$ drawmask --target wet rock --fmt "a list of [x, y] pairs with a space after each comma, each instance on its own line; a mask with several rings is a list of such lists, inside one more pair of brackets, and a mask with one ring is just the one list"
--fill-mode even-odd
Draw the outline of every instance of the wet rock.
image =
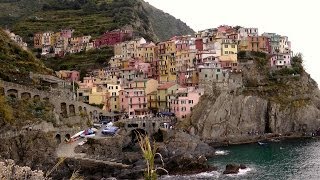
[[[225, 172], [224, 170], [223, 174], [235, 174], [239, 173], [240, 165], [232, 164], [227, 164], [226, 167]], [[241, 166], [244, 167], [246, 166]]]
[[242, 164], [240, 164], [240, 169], [246, 169], [247, 168], [246, 165]]

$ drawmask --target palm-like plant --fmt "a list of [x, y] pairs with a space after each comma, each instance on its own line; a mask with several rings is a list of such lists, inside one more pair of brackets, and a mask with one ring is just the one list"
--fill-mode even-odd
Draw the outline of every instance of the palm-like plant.
[[157, 147], [155, 143], [152, 146], [148, 136], [146, 135], [144, 136], [139, 133], [138, 135], [139, 145], [142, 151], [143, 155], [144, 158], [146, 162], [147, 168], [144, 175], [145, 179], [146, 180], [156, 180], [157, 178], [157, 173], [156, 171], [160, 169], [168, 173], [168, 171], [163, 168], [159, 167], [156, 167], [154, 162], [156, 154], [157, 155], [159, 155], [162, 162], [162, 166], [164, 166], [161, 154], [160, 153], [156, 153], [157, 149]]

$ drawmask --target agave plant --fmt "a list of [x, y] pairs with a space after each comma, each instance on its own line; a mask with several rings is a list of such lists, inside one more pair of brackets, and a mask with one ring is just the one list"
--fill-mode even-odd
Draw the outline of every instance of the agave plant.
[[148, 136], [144, 136], [139, 133], [138, 134], [138, 139], [139, 145], [142, 151], [143, 156], [146, 162], [147, 168], [144, 174], [145, 180], [156, 180], [157, 178], [157, 170], [162, 170], [168, 173], [168, 171], [161, 167], [156, 167], [154, 162], [156, 155], [159, 155], [162, 162], [162, 166], [164, 166], [164, 165], [161, 154], [160, 153], [156, 153], [157, 149], [157, 147], [155, 143], [154, 142], [152, 147], [150, 140]]

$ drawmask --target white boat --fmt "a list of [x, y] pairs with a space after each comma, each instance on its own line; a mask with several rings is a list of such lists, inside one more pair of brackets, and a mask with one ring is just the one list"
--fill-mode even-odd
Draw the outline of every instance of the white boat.
[[83, 136], [86, 138], [95, 137], [95, 134], [92, 134], [88, 135]]
[[71, 139], [77, 138], [79, 136], [85, 132], [83, 131], [81, 131], [77, 133], [72, 136], [71, 135]]
[[259, 145], [264, 146], [268, 144], [263, 142], [258, 142]]

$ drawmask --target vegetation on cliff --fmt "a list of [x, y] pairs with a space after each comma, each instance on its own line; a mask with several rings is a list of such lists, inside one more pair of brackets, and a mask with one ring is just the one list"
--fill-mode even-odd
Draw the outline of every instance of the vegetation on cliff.
[[6, 0], [0, 0], [0, 25], [4, 26], [8, 25], [14, 32], [22, 36], [28, 40], [31, 40], [32, 34], [38, 31], [56, 31], [62, 28], [72, 28], [76, 29], [76, 35], [92, 35], [94, 38], [106, 31], [129, 25], [133, 27], [136, 35], [141, 35], [147, 38], [154, 41], [167, 39], [175, 35], [179, 35], [191, 33], [194, 31], [181, 21], [151, 6], [147, 3], [141, 0], [55, 0], [14, 0], [10, 1]]
[[2, 96], [1, 94], [0, 99], [0, 129], [3, 128], [8, 127], [6, 128], [14, 127], [19, 129], [25, 125], [36, 124], [44, 120], [51, 123], [55, 124], [55, 119], [53, 113], [53, 108], [51, 104], [45, 101], [35, 100], [28, 100], [24, 99], [24, 100], [20, 99], [20, 100], [14, 98]]
[[[113, 55], [113, 49], [109, 47], [104, 47], [106, 48], [96, 49], [90, 50], [86, 52], [82, 52], [73, 54], [69, 54], [64, 57], [60, 58], [56, 57], [50, 58], [42, 58], [43, 61], [46, 66], [54, 70], [62, 70], [60, 69], [67, 70], [78, 70], [81, 72], [85, 72], [89, 69], [96, 69], [107, 65], [109, 60]], [[86, 74], [81, 74], [84, 75]]]
[[45, 74], [50, 73], [50, 70], [44, 66], [40, 60], [36, 59], [34, 55], [30, 52], [24, 50], [11, 40], [5, 32], [0, 28], [0, 79], [8, 81], [23, 81], [29, 78], [29, 72], [40, 73]]
[[303, 67], [303, 58], [302, 54], [297, 54], [292, 57], [291, 62], [291, 68], [271, 69], [269, 65], [269, 56], [263, 53], [258, 53], [252, 52], [246, 57], [241, 57], [240, 61], [245, 62], [249, 59], [253, 60], [253, 64], [249, 66], [245, 64], [242, 68], [243, 78], [243, 84], [244, 86], [242, 90], [237, 92], [246, 95], [255, 95], [259, 96], [263, 98], [279, 104], [283, 107], [298, 107], [306, 105], [310, 100], [309, 96], [317, 87], [316, 82], [305, 71]]

